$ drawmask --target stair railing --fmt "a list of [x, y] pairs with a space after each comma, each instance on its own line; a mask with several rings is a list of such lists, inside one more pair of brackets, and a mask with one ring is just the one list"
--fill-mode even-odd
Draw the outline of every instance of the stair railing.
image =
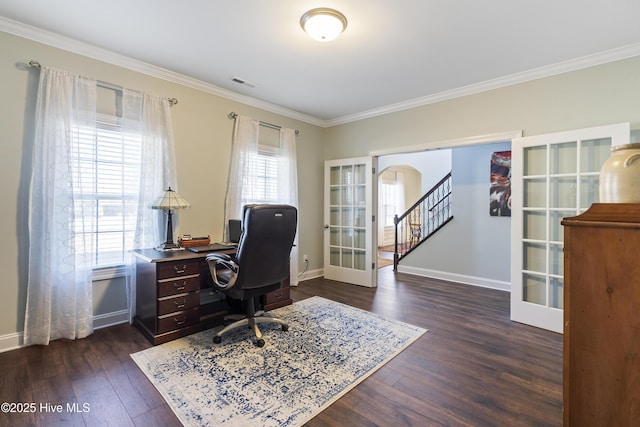
[[451, 171], [400, 216], [394, 216], [395, 230], [394, 255], [394, 270], [397, 270], [398, 262], [440, 229], [453, 218], [452, 209], [452, 188]]

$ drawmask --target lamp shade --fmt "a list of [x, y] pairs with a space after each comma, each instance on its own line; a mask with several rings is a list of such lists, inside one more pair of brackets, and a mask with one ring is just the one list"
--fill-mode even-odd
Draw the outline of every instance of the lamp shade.
[[168, 210], [174, 210], [179, 209], [190, 208], [190, 204], [177, 193], [169, 187], [166, 191], [155, 200], [151, 207], [151, 208], [155, 209]]
[[155, 249], [162, 250], [170, 250], [179, 249], [178, 245], [173, 242], [173, 231], [172, 210], [189, 208], [190, 204], [178, 194], [169, 187], [166, 191], [153, 202], [151, 208], [167, 211], [167, 235], [165, 243], [162, 244]]
[[325, 42], [330, 41], [336, 38], [343, 32], [347, 25], [347, 19], [343, 14], [336, 10], [328, 8], [317, 8], [308, 11], [302, 15], [300, 22], [301, 27], [314, 39], [318, 41]]

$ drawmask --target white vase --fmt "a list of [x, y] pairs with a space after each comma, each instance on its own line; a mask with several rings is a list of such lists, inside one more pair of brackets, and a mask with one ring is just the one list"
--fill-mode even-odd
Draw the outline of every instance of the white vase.
[[611, 156], [606, 160], [601, 169], [600, 174], [599, 201], [602, 203], [640, 203], [640, 143], [629, 144], [611, 147]]

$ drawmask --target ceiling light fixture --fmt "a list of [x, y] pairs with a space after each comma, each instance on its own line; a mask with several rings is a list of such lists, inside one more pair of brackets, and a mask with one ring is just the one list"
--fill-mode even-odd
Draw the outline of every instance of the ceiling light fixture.
[[336, 38], [344, 31], [347, 26], [347, 19], [343, 14], [336, 10], [328, 8], [317, 8], [308, 11], [301, 16], [300, 23], [301, 27], [314, 39], [321, 42], [325, 42], [330, 41]]

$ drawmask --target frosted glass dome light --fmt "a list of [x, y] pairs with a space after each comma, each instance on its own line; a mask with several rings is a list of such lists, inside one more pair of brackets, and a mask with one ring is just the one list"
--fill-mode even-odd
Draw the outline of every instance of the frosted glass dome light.
[[321, 42], [325, 42], [333, 40], [339, 36], [343, 32], [347, 25], [347, 20], [345, 16], [336, 10], [328, 8], [317, 8], [308, 11], [301, 16], [300, 23], [301, 27], [314, 39]]

